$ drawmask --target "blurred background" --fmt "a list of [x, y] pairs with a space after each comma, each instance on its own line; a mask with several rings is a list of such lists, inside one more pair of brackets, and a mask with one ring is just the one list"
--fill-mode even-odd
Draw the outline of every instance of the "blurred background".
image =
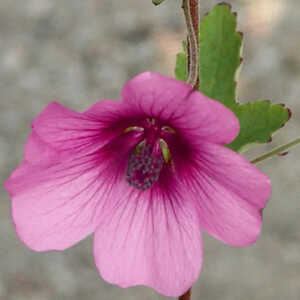
[[[0, 178], [1, 184], [22, 159], [23, 147], [30, 129], [30, 121], [51, 101], [56, 100], [72, 109], [85, 110], [93, 103], [102, 98], [118, 99], [122, 85], [133, 76], [146, 70], [154, 70], [173, 77], [175, 58], [185, 34], [180, 0], [167, 0], [159, 7], [153, 6], [150, 0], [27, 0], [0, 0]], [[277, 157], [258, 166], [270, 176], [273, 184], [273, 194], [264, 213], [264, 225], [260, 239], [254, 246], [247, 248], [233, 248], [225, 245], [204, 234], [204, 263], [200, 277], [193, 289], [193, 300], [278, 300], [300, 300], [300, 201], [299, 197], [300, 163], [300, 147], [293, 149], [286, 157]], [[238, 13], [239, 29], [244, 32], [244, 64], [238, 87], [238, 94], [241, 102], [270, 98], [275, 103], [285, 103], [293, 111], [293, 118], [273, 139], [272, 144], [262, 145], [244, 154], [249, 158], [295, 138], [300, 133], [300, 0], [227, 0]], [[91, 236], [74, 247], [63, 252], [35, 253], [24, 247], [15, 234], [10, 216], [10, 201], [6, 192], [0, 188], [0, 300], [108, 300], [117, 299], [132, 300], [136, 299], [151, 300], [168, 299], [145, 287], [122, 289], [104, 282], [99, 276], [93, 261]], [[202, 0], [201, 14], [206, 12], [218, 1]]]

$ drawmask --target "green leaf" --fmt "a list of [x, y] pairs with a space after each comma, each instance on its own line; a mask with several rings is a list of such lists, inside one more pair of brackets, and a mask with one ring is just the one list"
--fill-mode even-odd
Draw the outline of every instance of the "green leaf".
[[181, 52], [176, 55], [175, 78], [178, 80], [185, 81], [187, 80], [187, 58], [186, 53]]
[[[271, 140], [271, 135], [288, 121], [290, 116], [290, 111], [281, 104], [273, 105], [268, 101], [260, 101], [243, 104], [239, 104], [236, 100], [236, 81], [238, 76], [238, 72], [242, 61], [241, 56], [241, 50], [243, 34], [236, 31], [237, 25], [236, 14], [231, 12], [231, 5], [223, 3], [214, 7], [211, 12], [206, 15], [201, 22], [199, 36], [199, 49], [200, 67], [199, 71], [200, 83], [200, 91], [212, 99], [218, 100], [234, 112], [238, 118], [240, 123], [240, 132], [238, 136], [228, 147], [236, 151], [240, 151], [246, 148], [247, 145], [257, 143], [265, 143]], [[186, 50], [184, 44], [183, 51], [177, 55], [176, 67], [175, 74], [177, 79], [186, 81], [187, 75], [186, 67], [187, 61]]]
[[257, 143], [266, 143], [271, 141], [271, 135], [277, 130], [284, 126], [290, 117], [290, 111], [280, 104], [272, 104], [268, 100], [264, 101], [258, 101], [245, 104], [237, 104], [233, 110], [239, 120], [240, 124], [240, 132], [238, 136], [228, 147], [234, 150], [239, 152], [245, 149], [246, 145]]
[[179, 53], [177, 54], [176, 59], [175, 75], [176, 79], [184, 81], [186, 81], [188, 77], [187, 70], [187, 61], [186, 48], [186, 44], [187, 43], [183, 42], [183, 51], [185, 52]]
[[152, 0], [153, 4], [155, 5], [159, 5], [160, 4], [164, 1], [166, 0]]
[[[200, 67], [199, 71], [200, 81], [200, 91], [211, 98], [220, 101], [229, 108], [233, 108], [236, 103], [235, 101], [236, 97], [235, 93], [236, 87], [236, 73], [241, 63], [240, 52], [242, 40], [242, 34], [236, 31], [237, 22], [236, 21], [236, 15], [232, 13], [229, 5], [225, 4], [221, 4], [214, 7], [212, 11], [202, 19], [199, 34], [199, 49]], [[183, 47], [183, 52], [177, 54], [175, 73], [176, 79], [185, 81], [187, 78], [187, 62], [186, 47], [184, 42]]]
[[201, 23], [199, 39], [200, 63], [201, 65], [199, 74], [200, 76], [200, 91], [210, 97], [221, 102], [229, 108], [233, 108], [235, 105], [236, 94], [235, 96], [236, 86], [236, 72], [241, 63], [240, 54], [242, 39], [242, 34], [236, 31], [237, 22], [236, 21], [236, 15], [232, 13], [229, 5], [222, 4], [215, 6], [211, 12], [204, 17]]

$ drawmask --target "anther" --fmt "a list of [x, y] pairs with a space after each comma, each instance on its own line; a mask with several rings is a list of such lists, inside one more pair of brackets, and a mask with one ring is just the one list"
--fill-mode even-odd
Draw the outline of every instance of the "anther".
[[124, 133], [127, 133], [132, 131], [136, 131], [140, 132], [144, 131], [144, 128], [142, 127], [136, 126], [132, 126], [127, 128], [124, 130]]

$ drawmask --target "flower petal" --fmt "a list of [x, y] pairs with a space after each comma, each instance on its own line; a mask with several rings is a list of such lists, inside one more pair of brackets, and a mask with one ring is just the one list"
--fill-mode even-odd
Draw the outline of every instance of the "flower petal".
[[36, 132], [34, 128], [28, 137], [24, 152], [24, 159], [29, 162], [37, 164], [41, 164], [45, 165], [49, 164], [54, 163], [58, 160], [59, 156], [59, 152], [48, 144], [42, 139], [40, 137]]
[[260, 232], [262, 224], [262, 220], [261, 209], [265, 207], [267, 199], [270, 195], [271, 189], [270, 181], [267, 176], [250, 163], [240, 155], [226, 148], [219, 145], [208, 143], [203, 143], [201, 153], [194, 158], [193, 163], [180, 170], [182, 180], [186, 187], [186, 198], [192, 200], [199, 214], [201, 225], [207, 232], [223, 242], [235, 246], [246, 246], [255, 242]]
[[27, 163], [18, 172], [15, 176], [10, 177], [5, 184], [5, 187], [11, 195], [12, 201], [12, 217], [14, 221], [16, 231], [22, 241], [30, 248], [37, 251], [56, 250], [62, 250], [73, 245], [94, 231], [96, 224], [93, 218], [93, 210], [98, 200], [99, 193], [95, 181], [98, 173], [94, 170], [80, 170], [80, 168], [71, 168], [68, 164], [52, 166], [46, 169]]
[[37, 171], [37, 169], [41, 169], [49, 166], [57, 162], [60, 156], [60, 153], [46, 143], [36, 134], [35, 130], [32, 130], [27, 140], [26, 145], [24, 151], [24, 160], [10, 175], [9, 179], [19, 176], [30, 174], [33, 170]]
[[126, 103], [114, 100], [101, 100], [93, 105], [86, 111], [83, 113], [86, 117], [95, 121], [101, 124], [101, 137], [109, 135], [110, 136], [116, 136], [122, 134], [126, 128], [136, 126], [138, 126], [141, 121], [144, 121], [145, 117], [145, 113], [137, 113], [135, 109], [126, 104]]
[[200, 144], [203, 140], [214, 143], [223, 144], [229, 144], [238, 135], [240, 128], [239, 122], [235, 114], [222, 104], [205, 96], [205, 95], [195, 90], [190, 96], [186, 102], [187, 107], [184, 115], [185, 116], [174, 121], [175, 126], [179, 128], [181, 133], [188, 137], [193, 143]]
[[122, 96], [123, 102], [127, 104], [138, 113], [143, 112], [146, 116], [157, 118], [166, 122], [179, 131], [183, 131], [184, 134], [192, 140], [204, 140], [224, 144], [230, 143], [237, 135], [239, 131], [239, 122], [232, 112], [220, 103], [207, 97], [198, 91], [194, 91], [191, 87], [184, 82], [169, 78], [153, 72], [145, 72], [135, 77], [125, 85], [122, 91]]
[[[12, 215], [19, 238], [30, 248], [38, 251], [55, 250], [62, 250], [73, 245], [94, 231], [99, 222], [98, 213], [105, 207], [111, 207], [112, 203], [108, 203], [107, 200], [120, 174], [124, 177], [126, 169], [125, 167], [132, 145], [135, 141], [135, 133], [131, 132], [106, 145], [93, 153], [81, 153], [81, 156], [61, 156], [56, 162], [49, 165], [25, 161], [17, 171], [5, 182], [5, 187], [12, 197]], [[30, 156], [35, 147], [30, 141], [26, 154]]]
[[181, 113], [183, 100], [186, 100], [193, 91], [192, 87], [183, 82], [170, 78], [169, 78], [153, 72], [144, 72], [134, 78], [124, 85], [122, 92], [122, 101], [132, 107], [136, 112], [140, 111], [148, 116], [168, 120], [177, 110], [177, 113]]
[[119, 206], [109, 218], [101, 218], [101, 222], [95, 233], [94, 250], [95, 262], [102, 277], [109, 282], [124, 287], [139, 285], [146, 285], [167, 296], [177, 297], [185, 293], [193, 284], [199, 275], [202, 262], [202, 240], [198, 222], [194, 211], [185, 203], [178, 204], [176, 200], [176, 185], [173, 190], [162, 192], [162, 188], [155, 188], [151, 190], [139, 191], [131, 187], [125, 182], [117, 187], [118, 194], [113, 197], [118, 198]]
[[268, 176], [259, 169], [253, 164], [248, 161], [245, 157], [225, 147], [208, 143], [203, 143], [201, 152], [202, 160], [216, 180], [217, 181], [229, 190], [238, 195], [259, 210], [263, 209], [266, 205], [266, 203], [271, 194], [271, 182]]
[[[108, 138], [113, 138], [110, 131], [108, 134], [103, 131], [103, 127], [105, 127], [106, 118], [110, 116], [112, 112], [112, 108], [120, 104], [116, 101], [112, 100], [103, 100], [98, 103], [97, 108], [98, 118], [92, 113], [96, 106], [94, 106], [84, 113], [79, 113], [71, 110], [55, 102], [50, 103], [39, 115], [32, 123], [32, 125], [35, 131], [42, 140], [57, 150], [62, 151], [80, 152], [95, 145], [99, 146], [99, 143], [103, 144], [106, 143]], [[99, 109], [101, 106], [102, 110]]]

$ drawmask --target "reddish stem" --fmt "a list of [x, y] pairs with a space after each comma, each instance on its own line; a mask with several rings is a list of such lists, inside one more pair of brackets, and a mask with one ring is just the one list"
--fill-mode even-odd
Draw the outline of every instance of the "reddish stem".
[[178, 298], [178, 300], [190, 300], [191, 298], [191, 289], [189, 289], [186, 293]]
[[[200, 0], [190, 0], [191, 11], [192, 21], [194, 29], [196, 36], [197, 43], [199, 46], [199, 6], [198, 1]], [[194, 88], [197, 90], [199, 89], [199, 73], [198, 74], [198, 76], [196, 84]], [[199, 68], [198, 66], [198, 72], [199, 72]], [[199, 62], [198, 63], [199, 65]]]
[[198, 42], [199, 20], [199, 0], [183, 0], [182, 8], [183, 8], [185, 16], [188, 34], [187, 43], [187, 66], [188, 76], [187, 83], [191, 84], [194, 89], [198, 89], [199, 85], [199, 57], [198, 59], [199, 53], [198, 48], [199, 40]]
[[197, 40], [198, 42], [198, 38], [199, 22], [199, 6], [198, 1], [200, 0], [188, 0], [190, 1], [191, 13], [192, 21], [195, 33], [196, 33]]

